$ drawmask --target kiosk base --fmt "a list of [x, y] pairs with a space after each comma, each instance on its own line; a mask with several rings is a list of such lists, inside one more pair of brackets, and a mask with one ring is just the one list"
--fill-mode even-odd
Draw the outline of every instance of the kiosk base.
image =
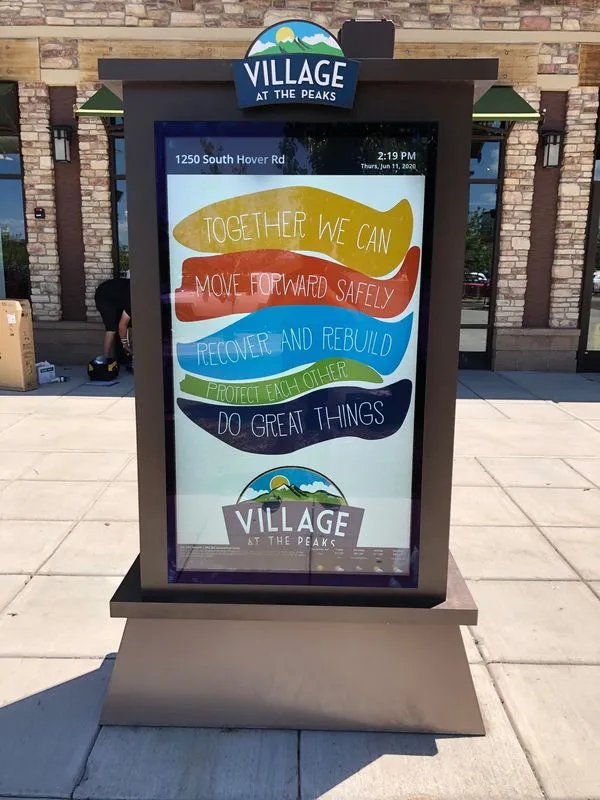
[[[174, 615], [173, 603], [126, 602], [116, 594], [112, 607], [113, 615], [123, 616], [128, 605], [128, 619], [102, 714], [102, 724], [387, 731], [470, 734], [481, 735], [485, 732], [460, 631], [460, 624], [475, 624], [478, 612], [462, 578], [451, 559], [447, 600], [434, 608], [356, 609], [373, 613], [373, 620], [303, 619], [236, 619], [213, 613], [209, 619], [180, 618], [186, 613]], [[387, 621], [376, 621], [380, 611], [393, 612]]]

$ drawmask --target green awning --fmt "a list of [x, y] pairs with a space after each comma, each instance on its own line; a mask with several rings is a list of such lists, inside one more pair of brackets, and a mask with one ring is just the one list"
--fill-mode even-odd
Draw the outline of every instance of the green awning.
[[80, 115], [106, 117], [118, 117], [123, 116], [124, 112], [123, 107], [123, 101], [113, 92], [104, 85], [98, 91], [79, 108], [75, 110], [75, 115]]
[[530, 120], [538, 121], [542, 116], [510, 86], [493, 86], [474, 104], [472, 116], [474, 120], [483, 121], [492, 121], [496, 120], [512, 122]]

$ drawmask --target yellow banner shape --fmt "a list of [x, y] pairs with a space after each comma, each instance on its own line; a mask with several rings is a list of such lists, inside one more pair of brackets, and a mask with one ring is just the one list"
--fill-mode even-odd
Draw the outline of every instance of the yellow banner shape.
[[259, 249], [302, 250], [327, 254], [348, 267], [371, 277], [384, 277], [402, 263], [412, 240], [413, 215], [410, 203], [404, 199], [387, 211], [383, 212], [346, 197], [321, 189], [305, 186], [277, 188], [226, 199], [206, 206], [186, 217], [175, 226], [173, 236], [182, 245], [202, 253], [229, 253]]

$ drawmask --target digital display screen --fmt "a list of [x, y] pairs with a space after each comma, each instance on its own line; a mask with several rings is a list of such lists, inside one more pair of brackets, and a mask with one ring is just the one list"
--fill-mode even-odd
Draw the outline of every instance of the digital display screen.
[[169, 520], [169, 581], [404, 588], [418, 585], [418, 567], [422, 392], [429, 273], [430, 213], [437, 130], [433, 123], [156, 123], [158, 203], [160, 228]]

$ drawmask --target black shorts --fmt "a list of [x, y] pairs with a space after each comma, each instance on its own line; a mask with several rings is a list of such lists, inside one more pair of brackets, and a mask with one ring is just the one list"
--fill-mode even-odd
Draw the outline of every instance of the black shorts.
[[95, 304], [105, 326], [105, 331], [117, 332], [119, 323], [122, 313], [122, 309], [116, 308], [113, 298], [107, 295], [103, 288], [102, 283], [95, 292]]

